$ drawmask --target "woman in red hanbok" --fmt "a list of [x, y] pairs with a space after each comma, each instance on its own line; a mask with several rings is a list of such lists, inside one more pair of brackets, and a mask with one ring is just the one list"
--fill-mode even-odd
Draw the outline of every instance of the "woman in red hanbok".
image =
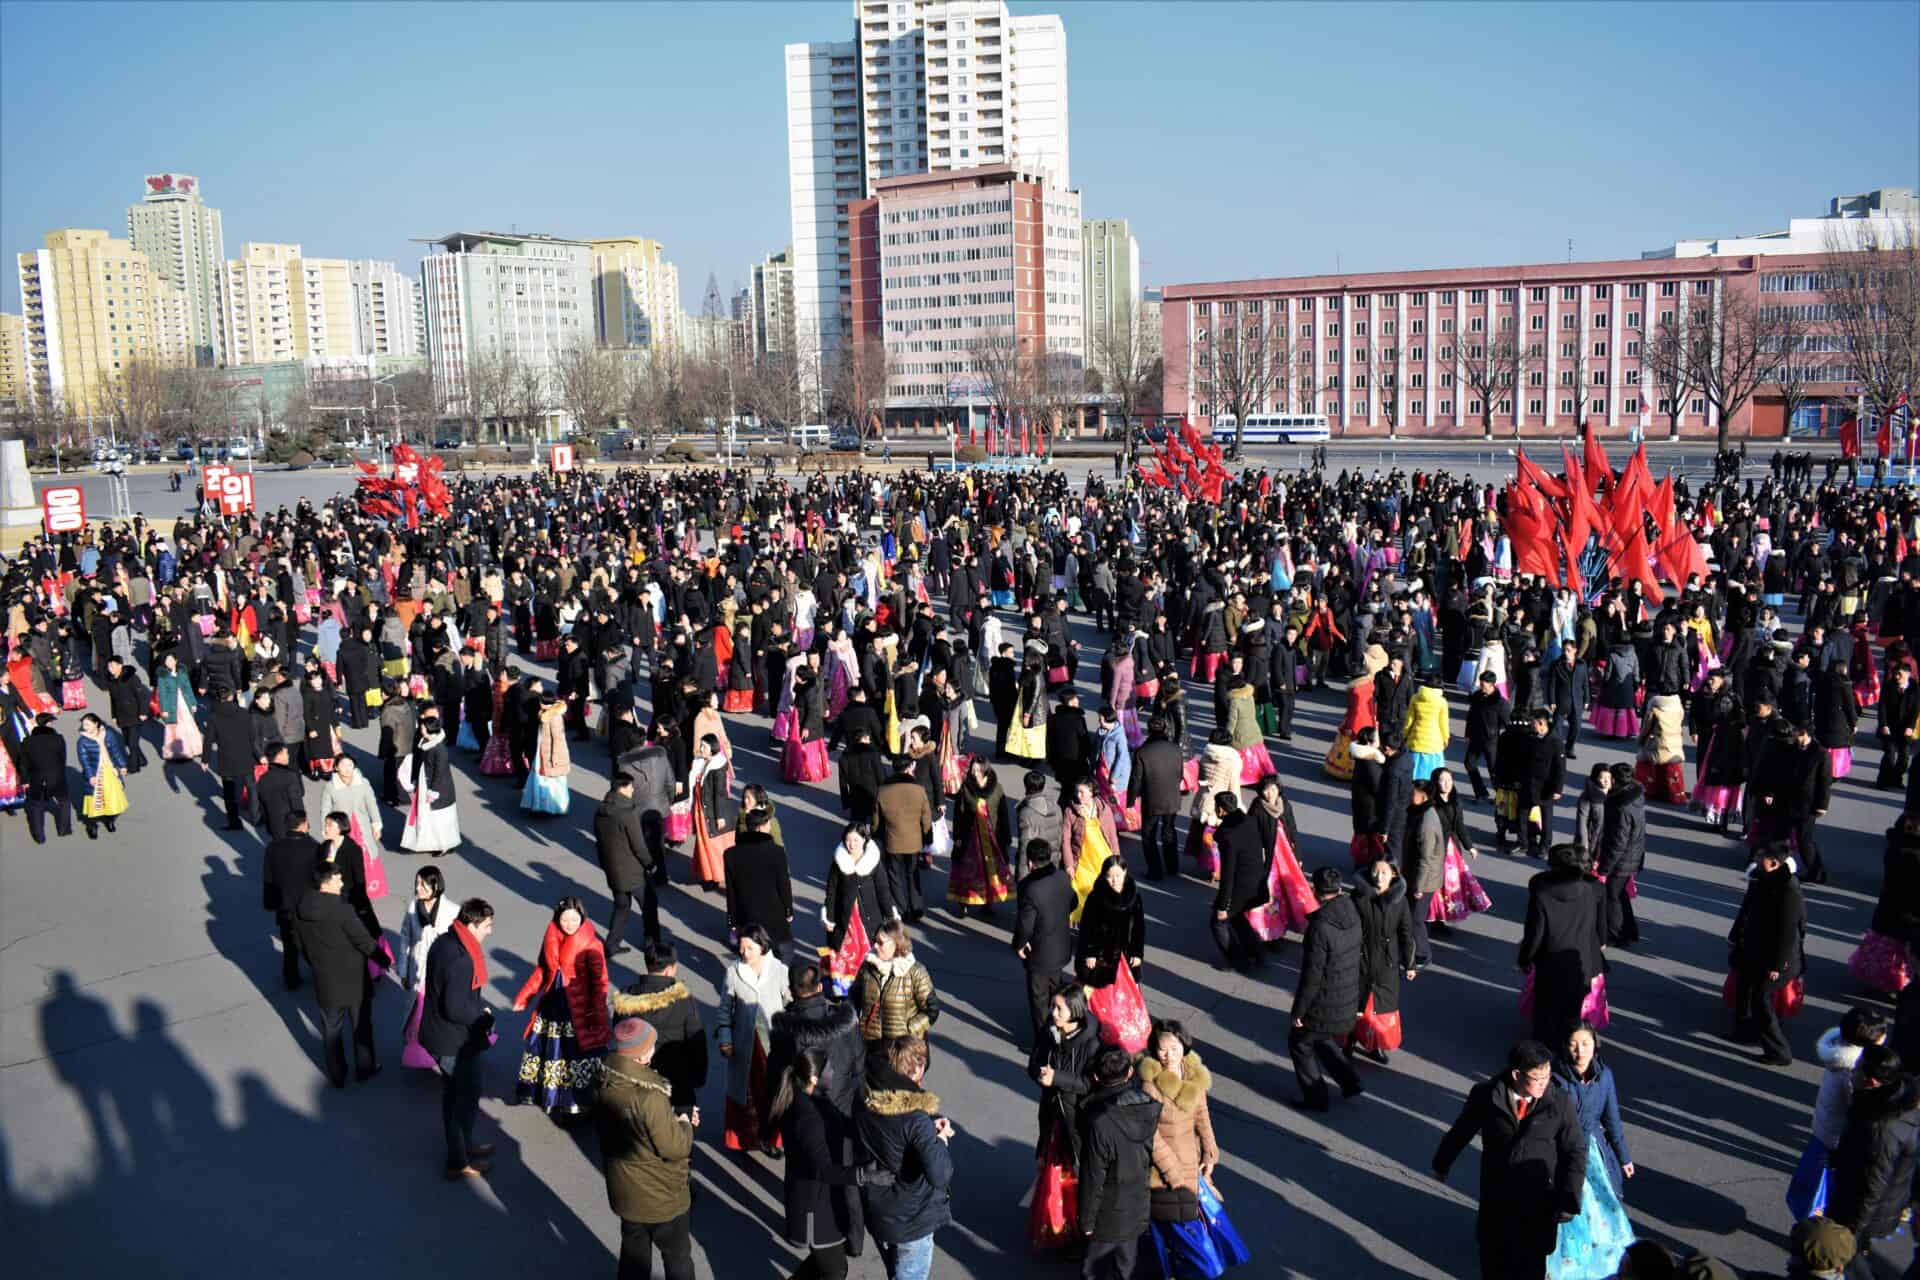
[[1374, 644], [1365, 649], [1362, 672], [1350, 680], [1347, 690], [1347, 709], [1333, 743], [1325, 757], [1324, 770], [1328, 776], [1344, 781], [1350, 781], [1353, 774], [1351, 743], [1361, 728], [1377, 725], [1374, 695], [1373, 676], [1387, 665], [1388, 657], [1382, 645]]
[[968, 768], [955, 800], [953, 850], [947, 889], [948, 901], [963, 910], [969, 906], [983, 906], [990, 917], [996, 904], [1010, 900], [1014, 891], [1007, 852], [1013, 834], [1006, 800], [995, 769], [988, 760], [976, 756]]
[[835, 999], [845, 997], [860, 969], [874, 937], [883, 923], [899, 916], [891, 895], [886, 875], [880, 869], [881, 850], [864, 823], [854, 823], [845, 828], [829, 869], [822, 910], [822, 921], [827, 931], [827, 945], [822, 950], [822, 968]]

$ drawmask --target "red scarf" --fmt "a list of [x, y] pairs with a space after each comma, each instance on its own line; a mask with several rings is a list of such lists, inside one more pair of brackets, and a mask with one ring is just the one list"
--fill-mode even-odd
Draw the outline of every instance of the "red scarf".
[[468, 954], [473, 970], [472, 989], [478, 990], [486, 984], [486, 969], [484, 956], [478, 941], [463, 922], [456, 921], [452, 927], [452, 931]]

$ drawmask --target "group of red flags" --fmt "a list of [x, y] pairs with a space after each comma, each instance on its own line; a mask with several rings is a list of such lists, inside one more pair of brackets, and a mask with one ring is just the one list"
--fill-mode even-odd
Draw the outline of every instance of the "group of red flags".
[[360, 475], [357, 488], [357, 498], [362, 511], [372, 517], [384, 519], [404, 519], [409, 530], [419, 526], [423, 511], [437, 517], [447, 516], [451, 506], [450, 492], [442, 477], [443, 461], [438, 455], [423, 456], [410, 446], [398, 443], [393, 450], [391, 476], [381, 476], [377, 465], [369, 462], [356, 462]]
[[1225, 485], [1231, 477], [1224, 463], [1221, 448], [1205, 440], [1182, 418], [1177, 433], [1170, 429], [1154, 447], [1155, 460], [1140, 465], [1138, 473], [1142, 482], [1152, 487], [1173, 489], [1190, 501], [1220, 502]]
[[[1648, 598], [1656, 603], [1664, 598], [1661, 575], [1678, 588], [1709, 571], [1705, 553], [1691, 528], [1677, 518], [1672, 473], [1654, 482], [1641, 444], [1622, 472], [1614, 473], [1589, 424], [1584, 433], [1582, 460], [1561, 444], [1565, 471], [1558, 477], [1550, 475], [1521, 450], [1516, 451], [1516, 477], [1507, 487], [1505, 525], [1512, 549], [1514, 571], [1542, 576], [1551, 584], [1587, 594], [1578, 561], [1595, 534], [1614, 578], [1641, 581]], [[1650, 537], [1646, 524], [1650, 515], [1653, 531]]]

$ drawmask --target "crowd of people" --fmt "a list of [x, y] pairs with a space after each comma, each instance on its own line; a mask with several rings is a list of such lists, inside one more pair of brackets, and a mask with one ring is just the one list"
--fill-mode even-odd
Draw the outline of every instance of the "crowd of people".
[[[487, 995], [492, 905], [455, 894], [465, 788], [513, 787], [529, 824], [569, 812], [582, 743], [607, 761], [608, 786], [589, 827], [614, 908], [602, 933], [578, 895], [559, 896], [512, 1008], [521, 1043], [514, 1099], [596, 1134], [627, 1277], [693, 1275], [688, 1174], [712, 1046], [725, 1065], [719, 1145], [782, 1167], [785, 1240], [806, 1254], [796, 1276], [842, 1277], [870, 1239], [893, 1280], [925, 1278], [954, 1207], [956, 1123], [927, 1085], [942, 1074], [940, 986], [913, 943], [932, 911], [1001, 922], [1025, 977], [1027, 1070], [1037, 1102], [1029, 1245], [1077, 1259], [1084, 1277], [1217, 1276], [1251, 1257], [1219, 1194], [1205, 1045], [1151, 1006], [1156, 959], [1139, 880], [1199, 879], [1222, 968], [1253, 972], [1298, 940], [1287, 1037], [1300, 1108], [1328, 1114], [1398, 1050], [1434, 944], [1493, 907], [1473, 868], [1484, 851], [1534, 859], [1516, 961], [1530, 1033], [1467, 1098], [1430, 1162], [1439, 1179], [1480, 1139], [1480, 1270], [1486, 1277], [1711, 1275], [1636, 1237], [1626, 1200], [1635, 1168], [1602, 1044], [1610, 953], [1661, 945], [1634, 915], [1653, 805], [1693, 812], [1749, 870], [1728, 941], [1728, 1032], [1777, 1067], [1794, 1061], [1782, 1022], [1804, 1003], [1808, 889], [1827, 883], [1824, 821], [1840, 786], [1898, 793], [1879, 902], [1848, 969], [1874, 995], [1819, 1044], [1825, 1073], [1806, 1156], [1794, 1178], [1791, 1274], [1868, 1276], [1871, 1251], [1911, 1216], [1920, 1067], [1920, 770], [1909, 767], [1920, 711], [1920, 527], [1910, 490], [1843, 488], [1779, 468], [1757, 483], [1728, 468], [1678, 501], [1713, 567], [1661, 594], [1617, 564], [1579, 591], [1517, 570], [1496, 489], [1450, 473], [1242, 472], [1218, 501], [1062, 472], [755, 477], [743, 472], [520, 474], [454, 480], [454, 515], [411, 527], [367, 517], [349, 496], [236, 518], [203, 513], [34, 540], [7, 562], [0, 804], [23, 809], [32, 841], [117, 833], [155, 740], [162, 769], [209, 769], [227, 828], [257, 827], [286, 988], [314, 988], [326, 1076], [339, 1088], [382, 1071], [372, 1004], [396, 985], [407, 1007], [400, 1065], [440, 1077], [448, 1179], [486, 1177], [493, 1148], [475, 1138], [484, 1058], [500, 1035]], [[1312, 865], [1275, 751], [1294, 744], [1299, 697], [1343, 686], [1345, 710], [1321, 766], [1351, 792], [1348, 862]], [[683, 980], [660, 895], [672, 881], [717, 907], [733, 959], [704, 1015]], [[776, 801], [805, 787], [845, 817], [827, 858], [819, 924], [801, 918]], [[397, 930], [381, 925], [390, 864], [417, 866]], [[734, 744], [769, 745], [779, 784], [745, 783]], [[1575, 763], [1595, 739], [1631, 743], [1635, 764]], [[377, 728], [376, 780], [343, 735]], [[1870, 778], [1852, 759], [1868, 716], [1880, 761]], [[1467, 805], [1487, 806], [1494, 847], [1475, 846]], [[612, 965], [633, 943], [644, 972], [622, 988]]]

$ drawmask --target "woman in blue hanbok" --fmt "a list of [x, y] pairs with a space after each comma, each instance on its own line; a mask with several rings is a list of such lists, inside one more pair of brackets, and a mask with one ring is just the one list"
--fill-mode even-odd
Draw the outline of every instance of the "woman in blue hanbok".
[[1587, 1174], [1578, 1215], [1560, 1227], [1557, 1249], [1548, 1260], [1548, 1280], [1612, 1280], [1634, 1235], [1622, 1201], [1624, 1181], [1635, 1172], [1621, 1124], [1617, 1093], [1611, 1070], [1598, 1059], [1598, 1035], [1590, 1022], [1577, 1022], [1555, 1067], [1555, 1081], [1572, 1102], [1588, 1145]]

